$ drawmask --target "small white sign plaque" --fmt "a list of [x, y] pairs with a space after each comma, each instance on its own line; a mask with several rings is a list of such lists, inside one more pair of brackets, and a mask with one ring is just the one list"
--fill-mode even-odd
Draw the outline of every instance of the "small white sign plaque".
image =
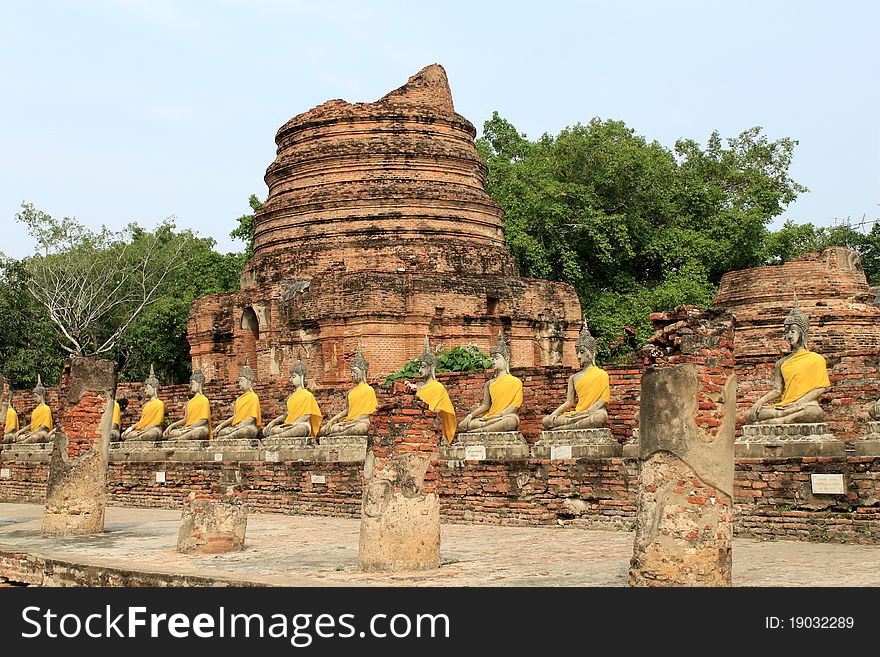
[[157, 483], [165, 483], [166, 481], [166, 472], [164, 471], [157, 471], [155, 474], [155, 478]]
[[265, 460], [268, 462], [279, 462], [279, 453], [276, 451], [265, 451]]
[[552, 460], [572, 459], [572, 446], [568, 445], [558, 445], [556, 446], [551, 446], [551, 453], [550, 457]]
[[323, 475], [313, 475], [315, 474], [311, 475], [311, 483], [314, 484], [322, 484], [326, 483], [326, 477]]
[[215, 453], [214, 456], [214, 461], [222, 461], [223, 459], [223, 454], [221, 453]]
[[3, 468], [1, 469], [0, 470], [0, 478], [10, 478], [11, 476], [11, 470], [8, 468]]
[[811, 485], [813, 494], [845, 494], [843, 474], [811, 474]]
[[464, 460], [475, 460], [477, 461], [486, 459], [486, 447], [483, 445], [473, 445], [471, 446], [466, 446], [465, 451]]

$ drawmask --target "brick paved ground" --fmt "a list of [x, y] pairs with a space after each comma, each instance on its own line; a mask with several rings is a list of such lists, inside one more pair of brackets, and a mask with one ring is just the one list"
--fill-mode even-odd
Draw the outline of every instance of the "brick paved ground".
[[[624, 586], [633, 540], [632, 533], [559, 527], [520, 528], [483, 525], [442, 525], [441, 568], [427, 573], [367, 574], [357, 572], [357, 551], [360, 522], [350, 519], [253, 513], [249, 519], [246, 548], [243, 552], [211, 556], [178, 554], [175, 549], [180, 512], [167, 510], [108, 508], [105, 534], [97, 537], [73, 539], [47, 539], [40, 537], [41, 505], [0, 504], [0, 554], [18, 552], [75, 564], [140, 571], [168, 576], [198, 576], [227, 581], [296, 586], [422, 585], [435, 586]], [[828, 544], [734, 539], [733, 579], [736, 586], [880, 586], [880, 546]]]

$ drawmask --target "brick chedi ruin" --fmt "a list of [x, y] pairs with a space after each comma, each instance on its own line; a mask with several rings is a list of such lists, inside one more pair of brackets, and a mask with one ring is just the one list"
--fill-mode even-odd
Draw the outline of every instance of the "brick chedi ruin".
[[242, 274], [240, 292], [198, 298], [191, 307], [188, 330], [193, 366], [201, 369], [208, 381], [233, 381], [246, 359], [260, 377], [287, 379], [289, 364], [299, 353], [320, 384], [339, 384], [350, 379], [347, 361], [359, 344], [371, 365], [370, 378], [376, 381], [418, 355], [426, 335], [445, 348], [474, 342], [487, 351], [503, 329], [512, 348], [514, 366], [574, 364], [572, 347], [580, 327], [580, 306], [573, 288], [567, 284], [520, 278], [513, 257], [505, 250], [502, 210], [484, 191], [486, 168], [475, 149], [475, 126], [455, 112], [444, 68], [432, 64], [373, 104], [331, 100], [290, 120], [276, 133], [277, 157], [267, 170], [268, 200], [254, 217], [254, 251]]

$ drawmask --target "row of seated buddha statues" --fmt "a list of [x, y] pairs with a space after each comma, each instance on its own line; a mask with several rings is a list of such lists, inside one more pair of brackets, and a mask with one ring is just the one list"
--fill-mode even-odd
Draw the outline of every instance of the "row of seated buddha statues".
[[3, 444], [33, 444], [46, 443], [52, 440], [55, 431], [51, 409], [46, 403], [45, 396], [46, 390], [41, 381], [41, 377], [38, 373], [38, 380], [36, 386], [33, 390], [33, 394], [36, 405], [31, 414], [31, 421], [29, 425], [22, 428], [19, 424], [19, 417], [12, 404], [12, 392], [10, 389], [4, 428]]
[[184, 416], [163, 429], [164, 419], [164, 404], [158, 397], [158, 383], [152, 367], [143, 389], [147, 399], [137, 423], [120, 433], [119, 406], [116, 402], [113, 419], [113, 439], [124, 442], [133, 441], [157, 442], [161, 440], [184, 441], [227, 440], [255, 440], [261, 438], [305, 438], [313, 440], [321, 436], [366, 436], [369, 426], [369, 417], [376, 410], [377, 401], [374, 389], [366, 383], [368, 363], [358, 348], [351, 367], [355, 387], [347, 393], [344, 409], [321, 426], [323, 415], [314, 396], [305, 386], [307, 371], [300, 358], [292, 365], [290, 379], [293, 391], [286, 400], [286, 411], [264, 426], [260, 400], [253, 388], [255, 376], [252, 368], [246, 364], [240, 370], [238, 384], [242, 392], [234, 402], [231, 415], [212, 428], [211, 421], [211, 404], [203, 392], [204, 377], [198, 369], [194, 371], [190, 381], [192, 396], [186, 405]]

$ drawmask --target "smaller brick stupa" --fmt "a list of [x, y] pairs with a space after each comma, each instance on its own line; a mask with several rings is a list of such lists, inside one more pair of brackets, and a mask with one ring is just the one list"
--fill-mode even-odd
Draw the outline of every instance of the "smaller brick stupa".
[[475, 126], [455, 112], [444, 68], [432, 64], [375, 103], [349, 103], [335, 99], [289, 120], [276, 134], [277, 156], [266, 172], [269, 198], [255, 216], [254, 253], [243, 271], [240, 292], [199, 298], [191, 307], [188, 332], [193, 364], [213, 381], [233, 381], [245, 360], [263, 377], [286, 379], [289, 363], [299, 354], [319, 384], [337, 385], [349, 379], [348, 360], [359, 345], [371, 365], [370, 379], [379, 380], [419, 354], [426, 335], [444, 347], [475, 343], [487, 351], [503, 330], [512, 349], [514, 366], [575, 365], [572, 346], [580, 329], [580, 306], [574, 290], [569, 284], [520, 278], [513, 257], [505, 250], [502, 210], [485, 192], [486, 167], [475, 150]]

